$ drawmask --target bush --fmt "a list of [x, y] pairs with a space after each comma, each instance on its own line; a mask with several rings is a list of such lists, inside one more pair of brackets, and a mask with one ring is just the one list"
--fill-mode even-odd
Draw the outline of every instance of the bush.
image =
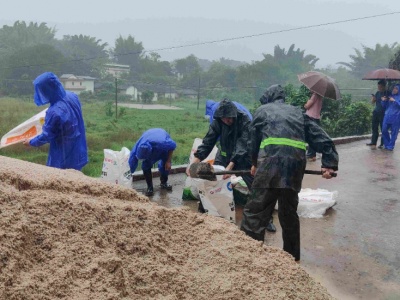
[[352, 103], [348, 106], [344, 108], [344, 112], [342, 116], [337, 123], [336, 133], [342, 136], [361, 135], [365, 134], [370, 132], [371, 124], [372, 110], [370, 105], [364, 102], [360, 101], [358, 102]]
[[130, 95], [123, 94], [119, 94], [118, 97], [118, 102], [131, 102], [133, 101], [133, 97]]
[[112, 117], [114, 113], [112, 110], [113, 101], [112, 103], [112, 101], [108, 101], [104, 106], [104, 110], [107, 117]]

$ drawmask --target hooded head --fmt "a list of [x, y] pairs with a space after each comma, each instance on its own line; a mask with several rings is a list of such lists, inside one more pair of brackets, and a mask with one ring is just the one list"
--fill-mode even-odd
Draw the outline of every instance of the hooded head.
[[145, 142], [139, 145], [141, 146], [138, 147], [136, 155], [139, 160], [143, 160], [150, 159], [152, 151], [152, 147], [150, 143], [149, 142]]
[[219, 105], [215, 112], [213, 117], [216, 119], [219, 118], [224, 123], [229, 126], [233, 124], [235, 119], [237, 118], [238, 110], [235, 104], [228, 99], [224, 99]]
[[[393, 89], [392, 94], [394, 96], [400, 96], [400, 85], [395, 85]], [[395, 89], [397, 89], [397, 93], [395, 95]]]
[[286, 97], [284, 89], [281, 86], [277, 84], [278, 85], [273, 85], [268, 88], [260, 99], [261, 104], [263, 105], [269, 103], [277, 102], [284, 103]]
[[50, 72], [46, 72], [37, 77], [33, 82], [35, 90], [34, 101], [37, 106], [44, 105], [50, 103], [54, 103], [62, 99], [67, 95], [61, 83], [58, 79], [57, 76]]

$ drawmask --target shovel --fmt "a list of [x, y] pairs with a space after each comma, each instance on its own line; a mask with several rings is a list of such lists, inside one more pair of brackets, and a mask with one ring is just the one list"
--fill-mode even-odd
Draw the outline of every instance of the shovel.
[[[189, 172], [191, 177], [194, 178], [199, 178], [214, 181], [216, 180], [216, 175], [224, 175], [229, 174], [239, 176], [245, 175], [249, 175], [251, 172], [250, 170], [246, 170], [224, 171], [220, 171], [214, 172], [214, 170], [210, 164], [206, 163], [195, 163], [190, 166]], [[305, 174], [314, 175], [323, 175], [323, 171], [305, 170], [304, 172]], [[336, 173], [331, 172], [330, 175], [333, 177], [337, 177]]]

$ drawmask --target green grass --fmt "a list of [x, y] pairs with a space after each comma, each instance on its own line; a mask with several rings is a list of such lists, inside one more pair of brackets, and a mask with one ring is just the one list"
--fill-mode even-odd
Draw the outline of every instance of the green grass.
[[[126, 109], [126, 114], [116, 121], [114, 117], [107, 117], [104, 110], [105, 102], [82, 103], [82, 107], [86, 130], [86, 134], [89, 157], [89, 163], [82, 170], [87, 176], [100, 177], [104, 156], [103, 149], [110, 149], [118, 151], [124, 146], [131, 150], [135, 143], [144, 131], [153, 128], [164, 128], [177, 143], [177, 148], [174, 153], [172, 162], [174, 165], [187, 163], [193, 142], [196, 137], [204, 138], [210, 123], [204, 118], [205, 106], [205, 100], [201, 100], [199, 111], [197, 108], [197, 100], [192, 99], [185, 101], [173, 101], [172, 105], [184, 108], [183, 110], [148, 110]], [[10, 130], [45, 108], [43, 107], [38, 108], [34, 103], [17, 99], [4, 98], [0, 99], [0, 137]], [[37, 148], [26, 148], [21, 145], [13, 145], [0, 150], [0, 155], [16, 158], [40, 164], [46, 164], [47, 158], [48, 146]]]

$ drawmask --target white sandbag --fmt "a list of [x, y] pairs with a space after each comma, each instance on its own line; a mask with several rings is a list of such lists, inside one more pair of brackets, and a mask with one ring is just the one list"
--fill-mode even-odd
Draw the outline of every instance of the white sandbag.
[[46, 109], [34, 116], [18, 126], [13, 129], [3, 136], [0, 143], [0, 148], [3, 148], [7, 146], [15, 144], [20, 143], [25, 139], [31, 139], [41, 134], [43, 125], [45, 121], [45, 117], [47, 109]]
[[302, 189], [299, 195], [298, 216], [305, 218], [322, 218], [326, 211], [326, 210], [336, 204], [337, 191], [331, 192], [327, 191], [329, 190], [319, 189], [315, 190], [307, 188], [308, 189]]
[[[196, 200], [200, 200], [199, 190], [198, 189], [198, 185], [204, 181], [206, 180], [204, 180], [199, 178], [195, 178], [187, 177], [185, 184], [187, 184], [190, 189], [191, 196], [193, 197], [193, 200], [198, 199]], [[223, 171], [226, 169], [222, 166], [221, 166], [213, 165], [214, 171]], [[223, 175], [217, 175], [217, 181], [223, 180], [222, 179]]]
[[232, 185], [230, 179], [218, 181], [211, 181], [203, 180], [200, 182], [198, 182], [198, 188], [202, 204], [207, 214], [218, 217], [224, 218], [234, 223], [235, 221], [235, 204], [233, 200]]
[[104, 149], [104, 159], [102, 173], [101, 177], [103, 180], [128, 187], [132, 187], [131, 178], [131, 174], [130, 170], [129, 161], [130, 151], [126, 147], [122, 147], [121, 151], [115, 151], [108, 149]]

